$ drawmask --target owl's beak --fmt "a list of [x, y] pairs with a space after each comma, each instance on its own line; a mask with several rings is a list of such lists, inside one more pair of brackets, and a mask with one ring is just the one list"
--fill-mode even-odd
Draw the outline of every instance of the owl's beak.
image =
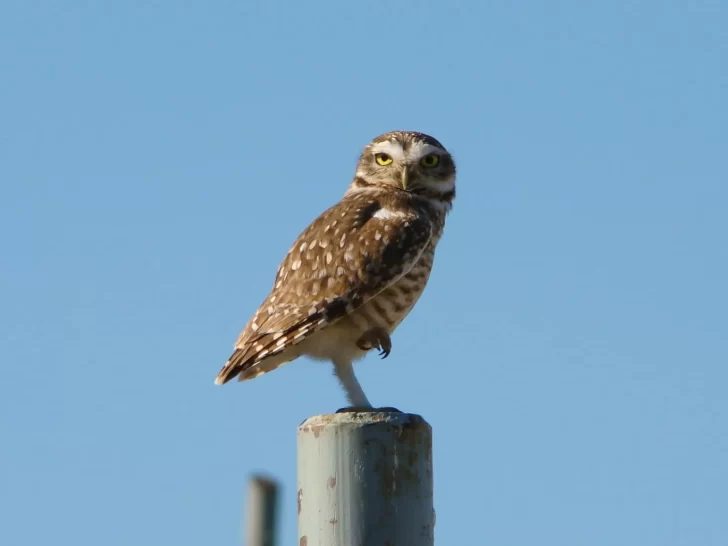
[[407, 190], [409, 173], [407, 168], [409, 167], [405, 166], [402, 171], [402, 185], [403, 189]]

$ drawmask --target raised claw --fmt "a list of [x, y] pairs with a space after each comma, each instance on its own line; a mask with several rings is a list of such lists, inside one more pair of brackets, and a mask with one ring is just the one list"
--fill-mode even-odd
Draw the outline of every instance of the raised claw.
[[389, 334], [382, 327], [375, 327], [364, 333], [356, 342], [357, 347], [366, 351], [375, 348], [379, 351], [379, 355], [383, 358], [386, 358], [391, 353], [392, 345]]

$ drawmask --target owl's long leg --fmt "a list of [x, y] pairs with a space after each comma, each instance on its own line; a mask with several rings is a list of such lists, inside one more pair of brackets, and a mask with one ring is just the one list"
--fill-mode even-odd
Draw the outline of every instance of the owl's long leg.
[[334, 360], [334, 369], [335, 373], [346, 392], [349, 402], [356, 408], [371, 408], [371, 405], [363, 391], [361, 386], [354, 374], [353, 365], [351, 361], [347, 360]]
[[373, 348], [379, 349], [381, 358], [386, 358], [390, 354], [392, 347], [390, 336], [384, 328], [378, 327], [374, 327], [365, 332], [356, 342], [357, 347], [362, 350], [367, 351]]

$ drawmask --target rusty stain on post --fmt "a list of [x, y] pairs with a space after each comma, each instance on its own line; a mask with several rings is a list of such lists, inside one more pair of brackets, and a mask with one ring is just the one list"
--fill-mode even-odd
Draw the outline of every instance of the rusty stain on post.
[[298, 429], [298, 488], [299, 543], [314, 546], [372, 546], [390, 544], [400, 546], [432, 546], [434, 542], [434, 527], [432, 459], [432, 431], [428, 423], [419, 415], [383, 412], [358, 412], [315, 416], [306, 420]]

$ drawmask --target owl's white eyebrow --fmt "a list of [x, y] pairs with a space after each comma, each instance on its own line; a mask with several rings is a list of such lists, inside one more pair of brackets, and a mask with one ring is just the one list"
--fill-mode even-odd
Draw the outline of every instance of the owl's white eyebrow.
[[386, 153], [394, 159], [400, 161], [404, 159], [404, 151], [402, 147], [398, 142], [392, 141], [385, 141], [376, 144], [372, 146], [371, 151], [373, 154], [380, 153]]
[[441, 148], [422, 142], [416, 142], [408, 151], [407, 158], [413, 161], [417, 161], [423, 157], [432, 154], [442, 155], [444, 152]]

